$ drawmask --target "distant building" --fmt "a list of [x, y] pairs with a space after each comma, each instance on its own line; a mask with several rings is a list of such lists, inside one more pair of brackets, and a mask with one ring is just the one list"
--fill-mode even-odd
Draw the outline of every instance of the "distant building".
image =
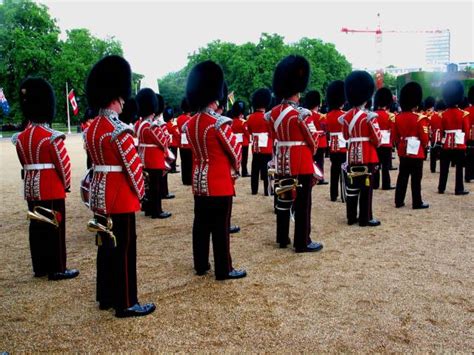
[[444, 30], [439, 32], [430, 34], [428, 35], [426, 40], [425, 59], [426, 64], [428, 67], [432, 66], [436, 66], [445, 65], [450, 63], [450, 34], [449, 30]]

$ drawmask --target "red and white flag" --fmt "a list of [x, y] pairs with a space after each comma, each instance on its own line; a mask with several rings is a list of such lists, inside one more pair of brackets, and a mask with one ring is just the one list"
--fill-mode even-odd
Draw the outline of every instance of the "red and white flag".
[[77, 115], [79, 111], [79, 109], [76, 101], [75, 96], [73, 89], [69, 92], [68, 97], [68, 98], [71, 104], [73, 111], [74, 115]]

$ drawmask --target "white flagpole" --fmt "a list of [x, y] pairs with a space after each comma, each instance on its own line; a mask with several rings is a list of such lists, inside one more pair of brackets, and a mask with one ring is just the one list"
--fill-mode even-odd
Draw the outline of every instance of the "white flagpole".
[[67, 120], [68, 130], [68, 134], [71, 134], [70, 121], [69, 101], [69, 97], [68, 96], [69, 92], [68, 89], [68, 84], [66, 80], [66, 93], [67, 111]]

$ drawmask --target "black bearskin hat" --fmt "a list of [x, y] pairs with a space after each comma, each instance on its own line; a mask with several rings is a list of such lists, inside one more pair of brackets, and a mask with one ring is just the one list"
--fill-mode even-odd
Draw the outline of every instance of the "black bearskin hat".
[[307, 109], [312, 109], [318, 106], [320, 106], [321, 102], [321, 96], [318, 90], [312, 90], [306, 93], [304, 100], [304, 104]]
[[436, 102], [434, 97], [430, 96], [428, 96], [424, 101], [424, 109], [426, 110], [434, 107]]
[[136, 100], [138, 105], [138, 113], [140, 117], [144, 118], [156, 113], [159, 105], [157, 97], [155, 93], [152, 89], [148, 88], [143, 88], [138, 92], [136, 96]]
[[197, 64], [191, 70], [188, 77], [186, 88], [186, 96], [192, 110], [199, 110], [204, 108], [214, 101], [223, 99], [224, 93], [224, 75], [220, 66], [212, 61], [208, 60]]
[[279, 62], [275, 69], [273, 77], [273, 90], [276, 96], [286, 99], [298, 93], [304, 92], [308, 84], [310, 73], [310, 64], [304, 57], [297, 55], [289, 55]]
[[19, 96], [21, 109], [25, 118], [31, 122], [42, 123], [46, 122], [51, 123], [55, 115], [55, 95], [52, 87], [46, 80], [39, 78], [27, 77], [20, 85], [20, 89]]
[[125, 101], [121, 114], [119, 115], [119, 119], [123, 122], [127, 124], [134, 123], [137, 121], [138, 117], [138, 106], [136, 101], [134, 98], [130, 98]]
[[374, 81], [370, 74], [364, 71], [354, 71], [346, 77], [344, 84], [345, 88], [345, 93], [347, 101], [354, 107], [360, 106], [366, 102], [372, 97], [375, 87]]
[[174, 116], [174, 109], [170, 106], [169, 106], [165, 108], [163, 112], [163, 118], [165, 122], [167, 122], [171, 120]]
[[462, 84], [459, 80], [450, 80], [443, 85], [442, 90], [442, 95], [445, 102], [448, 108], [453, 107], [462, 103], [464, 96], [464, 88]]
[[390, 89], [385, 87], [382, 87], [376, 91], [374, 98], [374, 108], [376, 109], [384, 107], [389, 108], [393, 101], [393, 97], [392, 93]]
[[445, 102], [442, 100], [438, 100], [435, 105], [435, 111], [442, 111], [446, 110], [447, 107], [446, 106]]
[[326, 101], [328, 108], [328, 112], [335, 109], [339, 109], [345, 103], [346, 99], [345, 100], [344, 82], [341, 80], [337, 80], [330, 83], [327, 88], [326, 93]]
[[86, 93], [89, 106], [98, 109], [107, 107], [113, 100], [120, 98], [127, 100], [131, 95], [131, 69], [129, 64], [124, 58], [114, 55], [103, 57], [94, 65], [90, 72], [86, 82]]
[[158, 106], [155, 112], [156, 116], [158, 116], [162, 114], [164, 110], [165, 106], [165, 104], [163, 96], [160, 94], [156, 94], [156, 95], [158, 102]]
[[420, 106], [422, 102], [422, 89], [420, 85], [416, 82], [409, 82], [403, 86], [400, 92], [400, 96], [399, 100], [402, 111], [409, 111], [416, 107]]
[[89, 107], [87, 108], [86, 109], [83, 117], [83, 121], [81, 122], [85, 122], [98, 116], [98, 110], [90, 107]]
[[226, 82], [224, 82], [223, 95], [222, 99], [219, 100], [219, 108], [223, 110], [223, 111], [227, 109], [228, 95], [228, 87]]
[[474, 85], [472, 85], [469, 90], [468, 93], [468, 102], [472, 105], [474, 105]]
[[187, 100], [186, 97], [183, 97], [180, 107], [183, 113], [187, 113], [191, 112], [191, 109]]
[[263, 108], [266, 109], [268, 108], [272, 99], [271, 91], [269, 89], [265, 88], [260, 88], [255, 91], [252, 95], [251, 102], [254, 110]]
[[234, 103], [230, 112], [231, 117], [237, 117], [242, 114], [244, 114], [245, 109], [245, 105], [244, 101], [238, 100], [235, 102]]

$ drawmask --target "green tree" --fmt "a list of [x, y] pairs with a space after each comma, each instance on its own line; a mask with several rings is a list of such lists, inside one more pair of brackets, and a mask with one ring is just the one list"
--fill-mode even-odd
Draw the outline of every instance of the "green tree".
[[285, 44], [284, 37], [277, 34], [262, 33], [258, 44], [248, 42], [241, 45], [216, 40], [210, 43], [205, 47], [199, 49], [188, 57], [188, 63], [186, 67], [175, 73], [170, 73], [160, 80], [161, 91], [168, 103], [177, 108], [176, 104], [180, 101], [183, 95], [187, 75], [192, 66], [199, 62], [210, 59], [220, 64], [223, 69], [226, 81], [230, 91], [234, 91], [235, 99], [242, 99], [248, 102], [253, 91], [261, 87], [271, 87], [274, 68], [281, 59], [289, 54], [299, 54], [305, 56], [311, 64], [312, 73], [308, 89], [315, 89], [324, 90], [330, 81], [343, 78], [351, 71], [351, 66], [344, 57], [335, 49], [334, 45], [325, 43], [317, 39], [304, 38], [293, 44]]

